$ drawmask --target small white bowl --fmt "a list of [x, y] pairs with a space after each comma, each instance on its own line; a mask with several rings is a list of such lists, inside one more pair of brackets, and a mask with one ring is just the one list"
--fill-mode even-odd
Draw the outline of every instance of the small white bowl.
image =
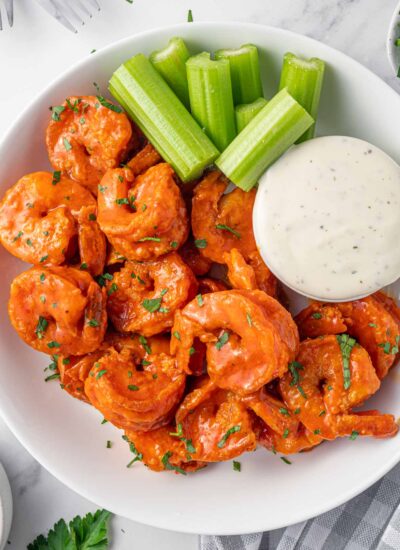
[[11, 528], [13, 504], [12, 501], [12, 495], [10, 485], [6, 473], [0, 462], [0, 550], [4, 549], [7, 543], [7, 539]]
[[397, 75], [399, 70], [400, 64], [400, 47], [395, 44], [397, 39], [400, 38], [400, 1], [396, 6], [391, 19], [387, 36], [386, 46], [387, 50], [387, 55], [390, 63], [395, 74]]

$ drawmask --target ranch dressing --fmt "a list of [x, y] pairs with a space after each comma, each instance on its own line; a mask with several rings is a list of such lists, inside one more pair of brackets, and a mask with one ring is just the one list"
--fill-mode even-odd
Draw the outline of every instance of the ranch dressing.
[[261, 255], [272, 272], [286, 285], [304, 295], [327, 301], [345, 301], [365, 296], [395, 281], [400, 275], [400, 167], [384, 152], [367, 142], [355, 138], [340, 136], [328, 136], [311, 140], [293, 147], [274, 164], [260, 179], [253, 215], [254, 232]]

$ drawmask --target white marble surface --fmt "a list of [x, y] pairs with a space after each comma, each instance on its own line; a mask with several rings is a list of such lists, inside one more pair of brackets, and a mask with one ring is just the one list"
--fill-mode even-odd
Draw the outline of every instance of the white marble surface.
[[[398, 0], [134, 0], [133, 5], [124, 0], [99, 0], [103, 11], [75, 36], [49, 17], [33, 0], [15, 0], [15, 23], [13, 29], [0, 32], [0, 59], [1, 75], [0, 98], [1, 113], [0, 122], [0, 138], [26, 103], [52, 79], [76, 61], [89, 54], [93, 48], [98, 49], [118, 39], [149, 28], [185, 21], [190, 7], [196, 20], [235, 20], [261, 23], [278, 26], [311, 36], [345, 52], [370, 68], [396, 89], [400, 90], [398, 80], [392, 75], [385, 51], [385, 42], [388, 23]], [[40, 466], [23, 448], [0, 419], [0, 459], [9, 475], [14, 498], [14, 521], [7, 548], [11, 550], [22, 550], [39, 532], [46, 532], [60, 516], [68, 519], [77, 514], [83, 514], [96, 508], [95, 504], [87, 501], [64, 486]], [[112, 548], [116, 550], [173, 550], [195, 550], [198, 546], [198, 537], [154, 529], [120, 518], [114, 518], [112, 522]]]

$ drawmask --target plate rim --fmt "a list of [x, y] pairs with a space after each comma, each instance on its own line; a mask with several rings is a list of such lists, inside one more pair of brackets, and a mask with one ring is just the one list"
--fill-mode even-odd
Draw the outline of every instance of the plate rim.
[[[188, 25], [205, 28], [216, 27], [248, 29], [250, 36], [253, 29], [263, 30], [267, 32], [300, 38], [312, 45], [314, 43], [337, 56], [345, 63], [350, 63], [367, 73], [390, 93], [396, 101], [400, 101], [400, 97], [394, 89], [371, 70], [343, 52], [320, 41], [300, 33], [274, 26], [236, 21], [197, 21], [160, 26], [133, 34], [113, 42], [97, 51], [95, 55], [100, 57], [134, 40], [154, 36], [163, 31], [170, 31], [173, 36]], [[266, 529], [271, 530], [289, 526], [310, 519], [333, 509], [351, 499], [370, 487], [400, 462], [400, 446], [398, 454], [394, 454], [387, 462], [365, 481], [361, 482], [345, 491], [333, 501], [307, 513], [303, 513], [300, 505], [297, 514], [293, 514], [289, 522], [281, 521], [274, 524]], [[60, 470], [48, 461], [44, 452], [42, 456], [39, 449], [32, 450], [31, 442], [25, 440], [24, 434], [15, 426], [11, 415], [6, 413], [0, 401], [0, 415], [16, 438], [39, 464], [66, 486], [85, 498], [93, 502], [92, 494], [84, 487], [78, 487]], [[7, 143], [13, 136], [22, 120], [35, 104], [53, 88], [76, 71], [82, 69], [86, 64], [90, 65], [92, 57], [88, 55], [73, 64], [51, 81], [36, 94], [15, 119], [5, 132], [0, 142], [0, 158], [3, 153]], [[168, 524], [168, 520], [157, 516], [154, 521], [137, 516], [133, 519], [118, 511], [118, 507], [113, 506], [116, 514], [146, 525], [172, 531], [177, 531]], [[201, 534], [233, 535], [264, 531], [266, 528], [259, 523], [250, 528], [235, 530], [225, 528], [216, 533], [205, 528]], [[179, 532], [191, 534], [200, 534], [181, 522]]]

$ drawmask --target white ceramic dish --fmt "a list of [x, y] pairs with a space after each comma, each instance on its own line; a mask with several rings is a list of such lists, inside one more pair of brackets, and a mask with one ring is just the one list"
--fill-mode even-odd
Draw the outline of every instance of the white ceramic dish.
[[[400, 437], [388, 440], [344, 440], [322, 445], [312, 452], [294, 456], [292, 466], [286, 465], [277, 456], [261, 450], [241, 458], [242, 473], [233, 471], [232, 462], [211, 466], [193, 475], [183, 476], [153, 473], [139, 464], [128, 470], [125, 466], [131, 458], [127, 445], [121, 440], [121, 432], [109, 425], [101, 425], [102, 417], [98, 412], [60, 391], [57, 383], [44, 384], [42, 368], [50, 361], [22, 343], [8, 323], [6, 312], [9, 285], [13, 277], [26, 267], [1, 249], [2, 283], [0, 290], [0, 306], [3, 323], [0, 335], [0, 409], [10, 428], [38, 461], [64, 483], [87, 498], [114, 512], [143, 523], [184, 532], [229, 534], [268, 530], [294, 523], [324, 512], [351, 498], [375, 482], [400, 460]], [[372, 73], [345, 55], [311, 39], [283, 30], [248, 24], [232, 23], [195, 23], [180, 25], [144, 33], [121, 41], [85, 59], [47, 87], [19, 117], [1, 145], [0, 179], [2, 192], [24, 174], [48, 166], [43, 134], [49, 117], [48, 106], [59, 104], [67, 95], [93, 93], [93, 80], [105, 91], [108, 78], [119, 64], [137, 52], [147, 53], [164, 45], [172, 35], [184, 36], [192, 51], [235, 46], [251, 41], [260, 47], [266, 97], [271, 96], [277, 88], [282, 57], [287, 50], [301, 55], [322, 57], [328, 64], [318, 127], [319, 134], [352, 135], [373, 142], [400, 162], [400, 137], [392, 120], [400, 119], [400, 97]], [[371, 405], [400, 416], [400, 374], [393, 370]], [[106, 449], [106, 439], [114, 442], [112, 449]]]
[[395, 74], [397, 75], [400, 67], [400, 47], [395, 45], [396, 40], [400, 37], [400, 1], [396, 6], [391, 19], [389, 26], [386, 43], [387, 55], [390, 63]]
[[10, 485], [7, 476], [3, 467], [0, 462], [0, 550], [4, 549], [7, 543], [7, 538], [9, 534], [11, 526], [12, 518], [12, 497]]

